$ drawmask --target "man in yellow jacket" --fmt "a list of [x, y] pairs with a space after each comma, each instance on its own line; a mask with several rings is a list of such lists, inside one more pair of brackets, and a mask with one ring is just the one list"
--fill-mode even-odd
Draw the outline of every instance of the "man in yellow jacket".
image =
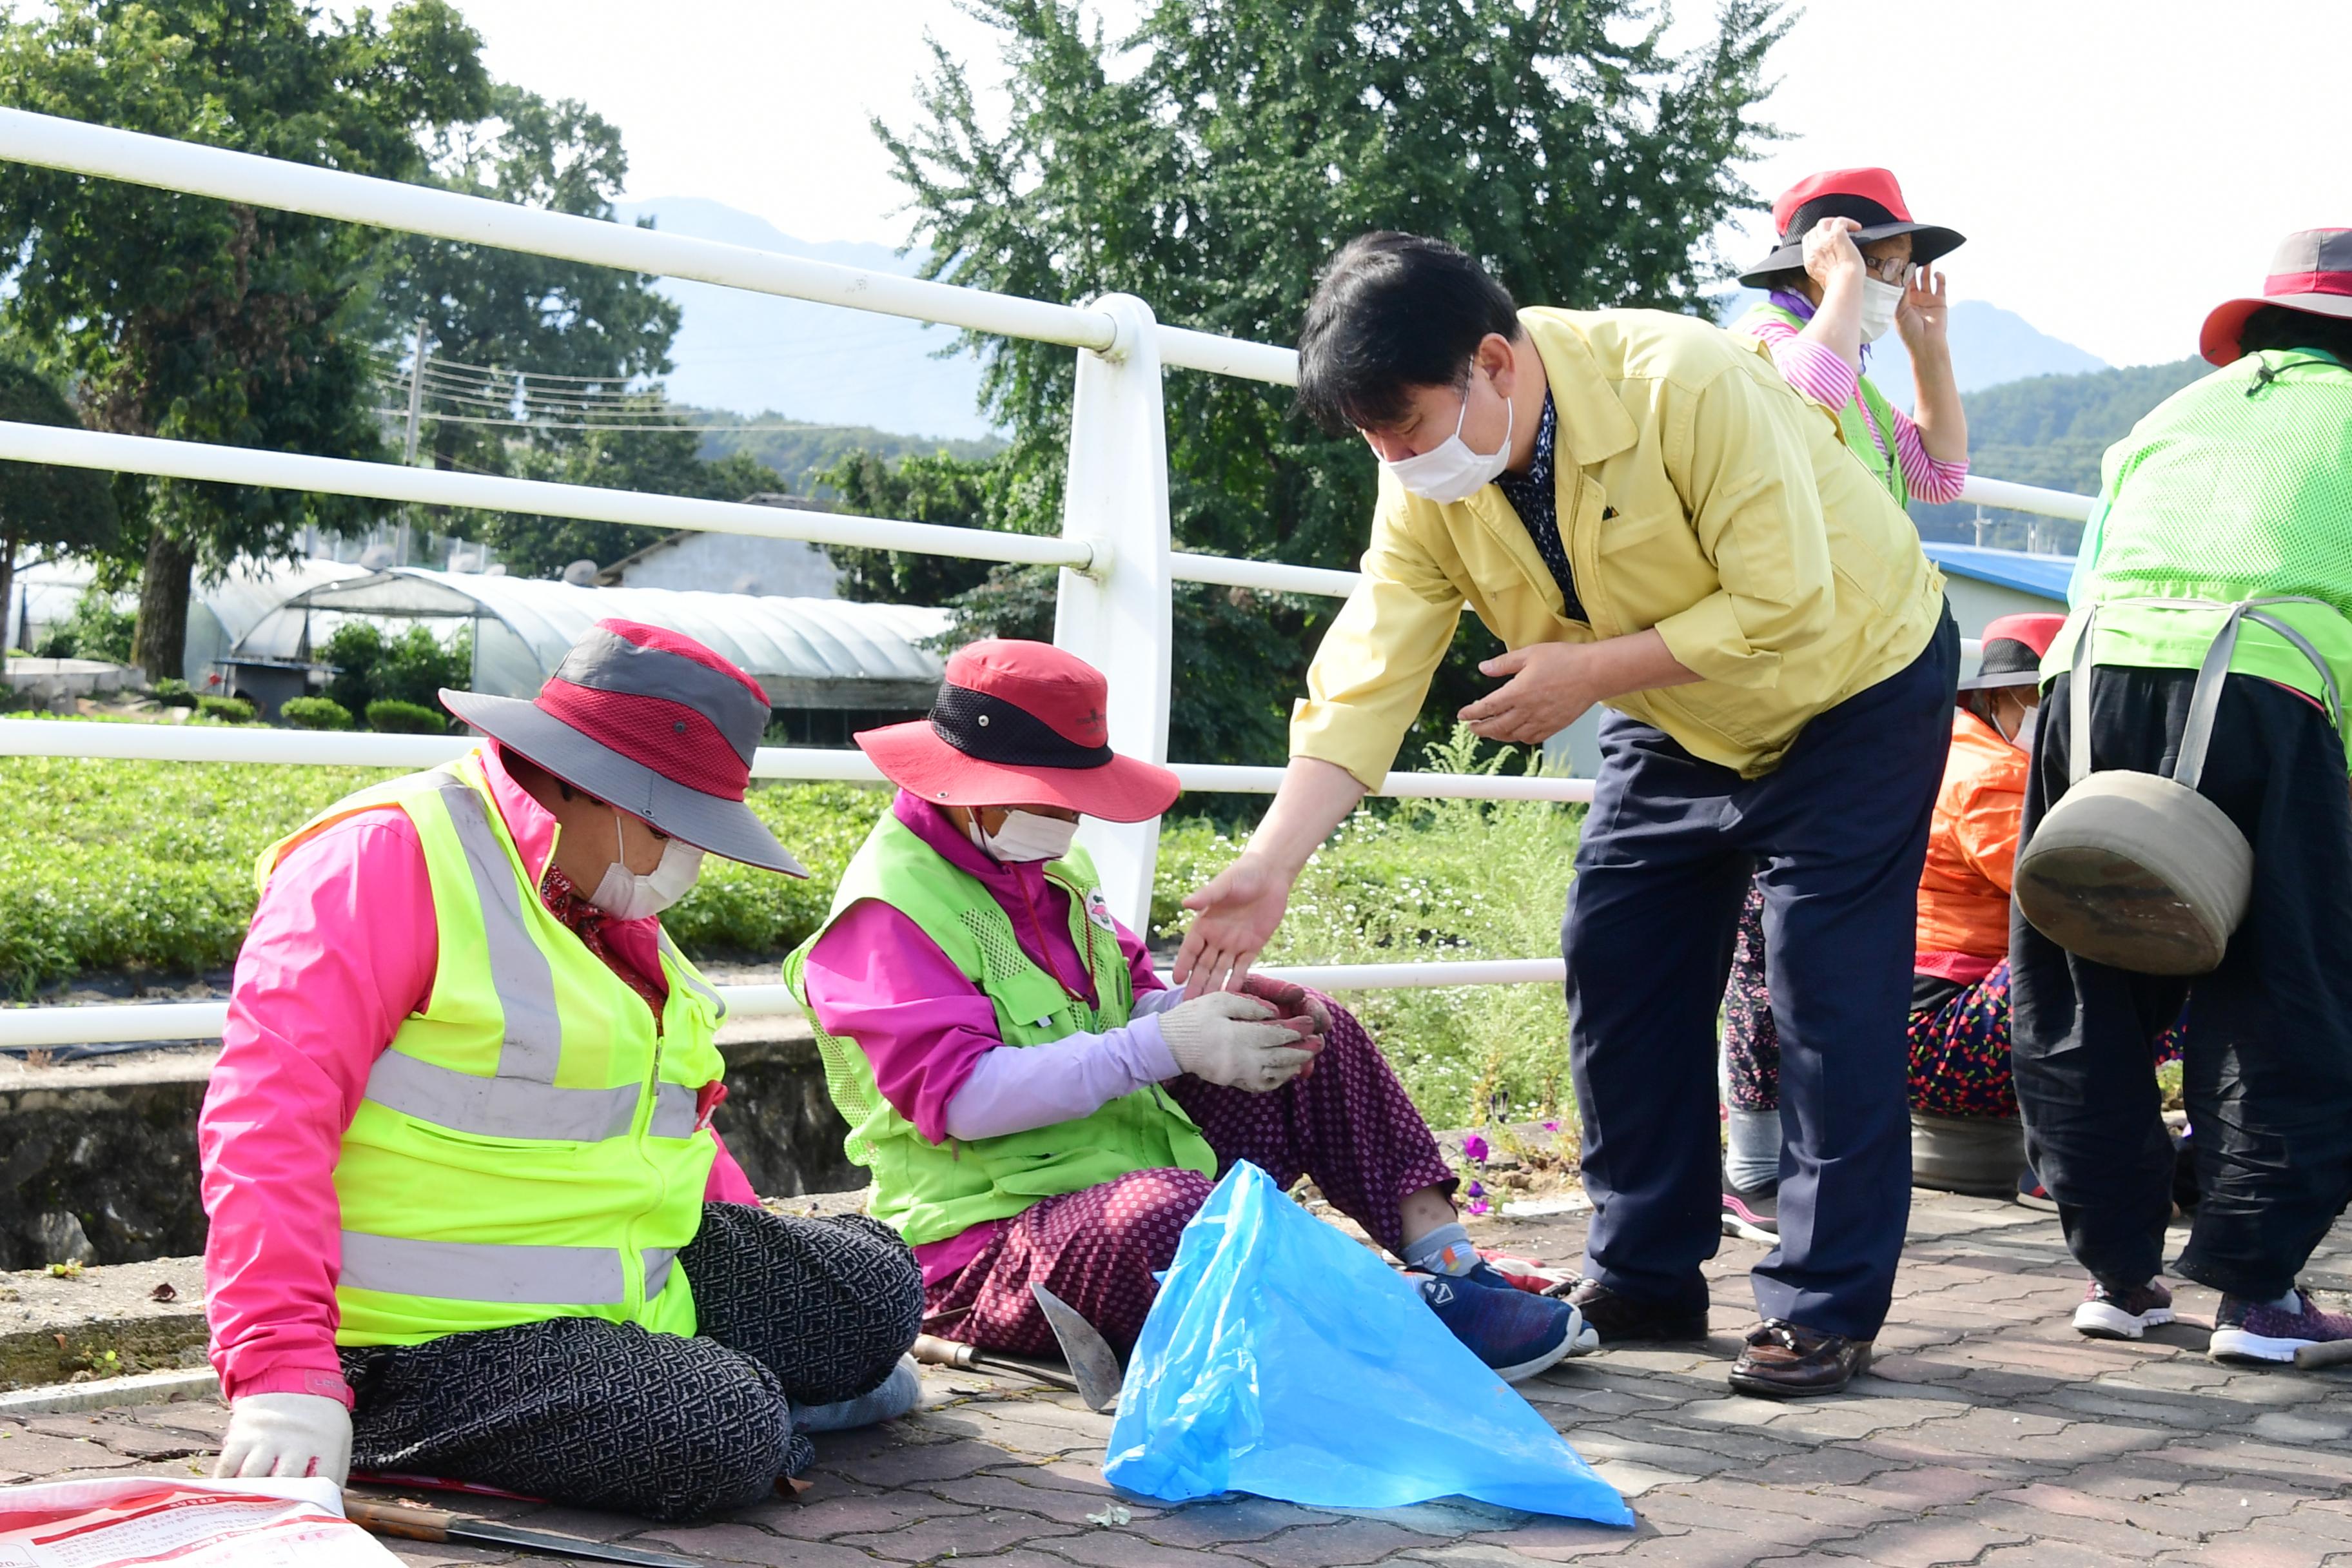
[[1339, 251], [1311, 302], [1300, 345], [1300, 404], [1328, 427], [1360, 431], [1383, 470], [1362, 580], [1321, 645], [1292, 725], [1292, 759], [1280, 794], [1241, 858], [1187, 902], [1199, 912], [1175, 968], [1194, 992], [1238, 983], [1273, 934], [1304, 860], [1389, 770], [1466, 605], [1507, 647], [1481, 671], [1507, 680], [1460, 715], [1481, 736], [1538, 744], [1602, 702], [1601, 762], [1563, 931], [1586, 1186], [1597, 1207], [1576, 1302], [1604, 1343], [1704, 1337], [1708, 1297], [1699, 1267], [1719, 1244], [1715, 1026], [1746, 880], [1759, 870], [1784, 1083], [1780, 1243], [1754, 1270], [1760, 1317], [1731, 1375], [1735, 1389], [1769, 1397], [1834, 1391], [1861, 1368], [1887, 1307], [1908, 1205], [1905, 1039], [1916, 886], [1947, 746], [1959, 649], [1936, 574], [1902, 512], [1839, 437], [1834, 419], [1789, 389], [1757, 347], [1693, 319], [1652, 311], [1517, 310], [1503, 286], [1450, 245], [1375, 232]]

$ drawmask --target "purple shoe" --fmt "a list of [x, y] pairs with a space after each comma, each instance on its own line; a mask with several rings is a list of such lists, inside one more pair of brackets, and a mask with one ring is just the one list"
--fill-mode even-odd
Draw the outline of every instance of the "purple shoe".
[[2080, 1334], [2097, 1339], [2139, 1340], [2147, 1328], [2174, 1322], [2171, 1294], [2160, 1280], [2152, 1279], [2141, 1287], [2120, 1290], [2095, 1279], [2074, 1315], [2073, 1325]]
[[2295, 1290], [2299, 1310], [2291, 1312], [2228, 1294], [2222, 1295], [2208, 1352], [2213, 1360], [2274, 1363], [2294, 1362], [2296, 1352], [2304, 1346], [2352, 1340], [2352, 1317], [2319, 1310], [2306, 1291]]

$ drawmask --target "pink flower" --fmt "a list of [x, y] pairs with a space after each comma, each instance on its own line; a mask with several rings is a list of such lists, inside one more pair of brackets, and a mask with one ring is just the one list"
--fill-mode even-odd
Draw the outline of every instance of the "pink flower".
[[1473, 1216], [1483, 1215], [1490, 1212], [1490, 1205], [1484, 1198], [1476, 1198], [1467, 1205], [1465, 1212]]
[[1473, 1199], [1482, 1198], [1485, 1194], [1485, 1190], [1482, 1184], [1474, 1178], [1468, 1184], [1466, 1191], [1468, 1196]]
[[1475, 1163], [1484, 1163], [1489, 1157], [1491, 1151], [1487, 1142], [1480, 1135], [1474, 1133], [1465, 1137], [1463, 1142], [1463, 1152], [1465, 1158]]
[[1560, 1130], [1560, 1124], [1557, 1120], [1546, 1121], [1540, 1123], [1542, 1130], [1548, 1132], [1557, 1134]]

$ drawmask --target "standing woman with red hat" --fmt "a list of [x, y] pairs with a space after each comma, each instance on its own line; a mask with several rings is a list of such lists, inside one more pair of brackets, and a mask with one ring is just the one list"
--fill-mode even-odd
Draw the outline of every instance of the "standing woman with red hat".
[[1456, 1180], [1383, 1058], [1346, 1008], [1267, 976], [1188, 1001], [1160, 984], [1142, 942], [1110, 914], [1075, 834], [1082, 815], [1127, 823], [1160, 816], [1181, 789], [1170, 770], [1114, 753], [1107, 742], [1105, 678], [1074, 655], [1038, 642], [989, 639], [954, 655], [929, 719], [859, 734], [856, 741], [899, 792], [845, 873], [825, 926], [787, 962], [786, 977], [816, 1022], [833, 1097], [850, 1125], [847, 1153], [874, 1173], [873, 1211], [913, 1244], [923, 1272], [930, 1332], [1004, 1353], [1049, 1353], [1055, 1342], [1030, 1287], [1045, 1286], [1123, 1351], [1133, 1344], [1184, 1228], [1223, 1171], [1247, 1159], [1287, 1189], [1302, 1175], [1418, 1274], [1424, 1301], [1458, 1338], [1506, 1379], [1523, 1378], [1598, 1342], [1572, 1305], [1516, 1289], [1473, 1247], [1450, 1200]]
[[199, 1121], [212, 1357], [232, 1411], [216, 1474], [344, 1479], [348, 1468], [436, 1475], [667, 1521], [759, 1501], [814, 1458], [807, 1434], [890, 1417], [911, 1407], [921, 1293], [916, 1263], [894, 1233], [859, 1215], [827, 1220], [767, 1214], [710, 1125], [725, 1090], [715, 1034], [725, 1005], [664, 932], [657, 917], [693, 886], [705, 853], [793, 876], [807, 875], [745, 803], [751, 762], [771, 714], [759, 684], [699, 642], [649, 625], [606, 619], [581, 637], [533, 701], [444, 690], [443, 702], [488, 738], [457, 762], [349, 795], [263, 852], [257, 912], [238, 959], [223, 1047]]
[[[2078, 556], [2069, 621], [2042, 665], [2049, 682], [2025, 804], [2019, 913], [2011, 927], [2013, 1064], [2031, 1159], [2057, 1205], [2069, 1246], [2115, 1320], [2166, 1321], [2171, 1299], [2159, 1278], [2171, 1206], [2172, 1149], [2146, 1065], [2151, 1038], [2186, 1005], [2183, 1077], [2201, 1198], [2176, 1272], [2221, 1293], [2209, 1352], [2218, 1359], [2288, 1362], [2306, 1344], [2352, 1341], [2352, 1316], [2320, 1309], [2295, 1277], [2352, 1195], [2352, 741], [2341, 705], [2352, 687], [2352, 229], [2305, 230], [2279, 246], [2261, 295], [2226, 301], [2206, 319], [2200, 347], [2218, 369], [2159, 404], [2104, 457], [2102, 490]], [[2187, 782], [2232, 825], [2251, 855], [2251, 895], [2214, 967], [2196, 974], [2140, 973], [2071, 952], [2024, 918], [2039, 830], [2084, 783], [2116, 770], [2170, 776], [2198, 731], [2205, 742], [2202, 772]], [[2100, 889], [2077, 885], [2068, 901], [2097, 908]], [[2178, 900], [2146, 900], [2126, 928]]]
[[[1774, 201], [1777, 247], [1738, 281], [1769, 291], [1731, 330], [1766, 342], [1785, 380], [1804, 396], [1835, 412], [1843, 443], [1901, 506], [1957, 500], [1968, 471], [1966, 423], [1949, 353], [1946, 279], [1930, 265], [1964, 242], [1957, 231], [1915, 222], [1891, 171], [1861, 168], [1828, 171], [1800, 181]], [[1722, 1185], [1724, 1231], [1753, 1239], [1777, 1237], [1776, 1202], [1780, 1165], [1779, 1041], [1771, 1013], [1762, 894], [1752, 887], [1742, 913], [1726, 1002], [1723, 1070], [1728, 1146]], [[1899, 332], [1913, 366], [1915, 417], [1889, 403], [1865, 373], [1870, 346], [1892, 327]]]

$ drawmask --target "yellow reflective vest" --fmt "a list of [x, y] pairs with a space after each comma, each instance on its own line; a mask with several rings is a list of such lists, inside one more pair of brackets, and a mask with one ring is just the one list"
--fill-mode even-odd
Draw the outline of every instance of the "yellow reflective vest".
[[341, 1221], [338, 1344], [415, 1344], [454, 1333], [583, 1315], [688, 1336], [698, 1328], [691, 1288], [675, 1256], [696, 1234], [717, 1143], [698, 1127], [700, 1089], [724, 1074], [714, 1037], [724, 1004], [664, 934], [659, 942], [668, 996], [658, 1027], [646, 1002], [548, 910], [498, 809], [478, 752], [440, 769], [404, 777], [347, 797], [261, 854], [257, 877], [263, 886], [288, 850], [331, 823], [362, 811], [396, 805], [414, 822], [425, 857], [438, 934], [438, 965], [425, 1008], [405, 1018], [375, 1062], [333, 1173]]

